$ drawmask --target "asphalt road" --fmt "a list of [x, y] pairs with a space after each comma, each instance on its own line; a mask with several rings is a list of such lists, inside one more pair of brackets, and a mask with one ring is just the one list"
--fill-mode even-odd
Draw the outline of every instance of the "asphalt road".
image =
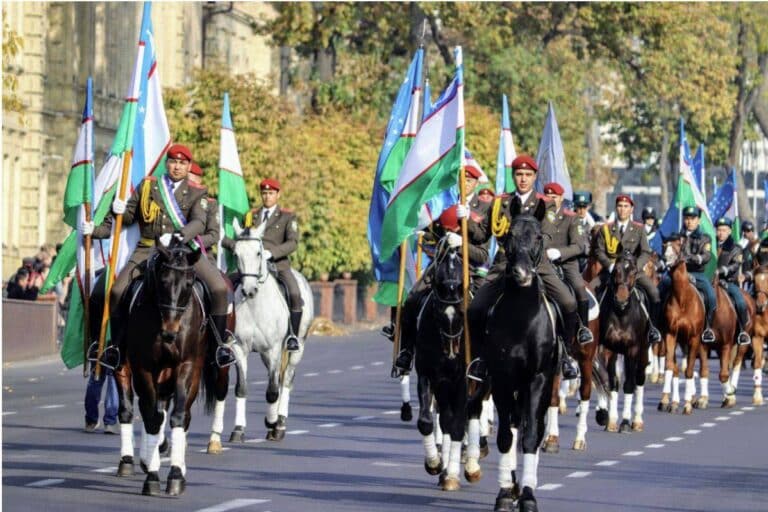
[[[436, 478], [423, 471], [423, 450], [415, 422], [404, 423], [399, 420], [399, 385], [389, 377], [391, 345], [373, 331], [335, 338], [311, 337], [296, 380], [286, 438], [281, 444], [263, 441], [264, 385], [265, 372], [256, 355], [251, 355], [248, 442], [228, 447], [219, 457], [204, 454], [211, 421], [196, 404], [190, 431], [187, 458], [187, 490], [181, 498], [149, 498], [140, 495], [144, 475], [120, 479], [113, 475], [119, 458], [119, 436], [82, 432], [85, 381], [79, 369], [67, 371], [57, 359], [8, 365], [3, 368], [2, 507], [9, 511], [57, 511], [150, 510], [223, 512], [229, 510], [265, 512], [437, 510], [492, 510], [497, 489], [496, 470], [498, 456], [492, 439], [490, 456], [482, 461], [485, 477], [477, 484], [462, 483], [462, 490], [450, 494], [437, 489]], [[646, 387], [645, 432], [615, 435], [598, 429], [590, 412], [587, 452], [578, 453], [568, 449], [575, 434], [574, 399], [569, 400], [570, 411], [561, 421], [561, 452], [556, 455], [541, 454], [537, 497], [541, 511], [768, 511], [768, 407], [751, 407], [751, 369], [742, 372], [736, 408], [719, 409], [715, 385], [710, 386], [715, 407], [686, 416], [658, 413], [655, 406], [662, 390], [658, 384]], [[225, 420], [225, 441], [234, 421], [234, 404], [229, 402]], [[163, 481], [169, 467], [166, 460], [160, 472]], [[412, 397], [416, 398], [414, 378]]]

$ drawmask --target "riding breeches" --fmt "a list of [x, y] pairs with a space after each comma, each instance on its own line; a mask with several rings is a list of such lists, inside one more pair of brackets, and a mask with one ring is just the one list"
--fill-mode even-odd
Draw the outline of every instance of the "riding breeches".
[[660, 296], [658, 288], [654, 285], [651, 279], [641, 270], [638, 274], [636, 281], [636, 285], [640, 287], [648, 298], [651, 305], [655, 304], [660, 302]]
[[565, 315], [577, 312], [577, 303], [575, 298], [570, 292], [566, 284], [558, 277], [552, 264], [548, 262], [542, 262], [538, 268], [538, 273], [544, 285], [546, 296], [557, 303]]
[[207, 258], [201, 256], [194, 265], [194, 269], [197, 277], [204, 282], [211, 295], [211, 315], [227, 315], [228, 311], [228, 303], [227, 298], [228, 290], [226, 282], [218, 268]]
[[569, 261], [561, 266], [565, 280], [570, 284], [574, 291], [577, 302], [585, 302], [589, 300], [589, 297], [586, 291], [586, 285], [579, 271], [577, 261]]
[[715, 292], [711, 283], [705, 274], [696, 272], [688, 272], [695, 279], [695, 286], [704, 297], [705, 306], [707, 321], [707, 325], [711, 325], [713, 316], [717, 305]]
[[747, 306], [740, 289], [737, 284], [730, 282], [725, 283], [725, 287], [735, 306], [741, 328], [746, 326], [748, 319]]
[[290, 267], [287, 266], [282, 268], [277, 269], [279, 280], [285, 284], [288, 292], [290, 303], [290, 311], [297, 312], [301, 312], [303, 309], [303, 298], [302, 300], [300, 289], [296, 280]]
[[139, 266], [148, 259], [152, 252], [152, 247], [147, 247], [137, 246], [129, 260], [120, 271], [113, 284], [110, 293], [110, 314], [112, 317], [119, 316], [119, 308], [122, 297], [132, 281], [137, 277], [142, 276], [143, 269]]

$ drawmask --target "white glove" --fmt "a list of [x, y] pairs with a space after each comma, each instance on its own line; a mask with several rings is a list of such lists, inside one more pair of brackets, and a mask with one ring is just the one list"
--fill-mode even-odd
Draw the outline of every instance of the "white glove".
[[456, 212], [458, 220], [459, 219], [468, 218], [470, 210], [468, 206], [466, 205], [458, 204], [457, 207]]
[[115, 197], [112, 204], [112, 210], [115, 215], [121, 215], [125, 213], [126, 209], [126, 201], [120, 199]]
[[176, 232], [172, 234], [172, 238], [180, 242], [183, 242], [184, 238], [182, 234], [180, 232]]
[[551, 260], [549, 261], [555, 261], [561, 258], [561, 254], [559, 250], [555, 248], [550, 248], [546, 250], [547, 257]]
[[448, 246], [452, 248], [457, 248], [462, 246], [462, 237], [456, 233], [450, 232], [446, 234], [447, 242]]
[[162, 246], [167, 247], [169, 246], [172, 239], [173, 235], [172, 233], [165, 233], [159, 237], [159, 241]]
[[83, 236], [85, 236], [92, 235], [94, 231], [95, 226], [93, 221], [82, 221], [81, 225], [80, 226], [80, 230]]
[[271, 251], [265, 249], [263, 252], [263, 258], [267, 259], [268, 260], [272, 259], [272, 255]]
[[615, 266], [615, 263], [611, 263], [608, 269], [608, 272], [611, 273], [612, 273], [613, 270]]

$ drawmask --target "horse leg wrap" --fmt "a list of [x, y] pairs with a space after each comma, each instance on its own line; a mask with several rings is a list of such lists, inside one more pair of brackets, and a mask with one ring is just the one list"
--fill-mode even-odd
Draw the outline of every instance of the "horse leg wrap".
[[708, 397], [709, 395], [709, 379], [703, 376], [700, 380], [701, 393], [701, 397]]
[[281, 389], [279, 398], [278, 415], [288, 417], [288, 414], [290, 398], [291, 389], [285, 386], [284, 385]]
[[762, 370], [760, 369], [754, 369], [753, 372], [753, 382], [755, 387], [761, 387], [762, 385]]
[[186, 445], [186, 434], [184, 431], [183, 427], [175, 427], [171, 429], [171, 451], [170, 460], [171, 466], [176, 466], [180, 468], [182, 472], [182, 475], [186, 475], [185, 455]]
[[537, 486], [538, 455], [538, 450], [533, 454], [523, 454], [523, 474], [521, 482], [521, 488], [529, 487], [533, 490], [535, 490]]
[[673, 377], [672, 380], [672, 401], [676, 403], [679, 403], [680, 399], [679, 388], [679, 378], [677, 377]]
[[738, 381], [740, 377], [740, 371], [741, 371], [740, 367], [734, 367], [734, 368], [731, 373], [730, 379], [729, 380], [730, 384], [734, 390], [734, 391], [737, 389], [738, 385]]
[[214, 412], [214, 418], [212, 424], [212, 435], [214, 434], [220, 437], [224, 427], [224, 421], [225, 401], [221, 400], [216, 402]]
[[609, 420], [617, 421], [618, 417], [618, 392], [614, 391], [610, 391], [609, 410]]
[[165, 440], [165, 429], [167, 422], [167, 414], [165, 410], [164, 409], [161, 413], [163, 417], [161, 424], [160, 429], [158, 433], [159, 439], [159, 444], [162, 444]]
[[644, 386], [637, 386], [635, 390], [635, 404], [634, 409], [635, 417], [641, 417], [644, 411], [644, 403], [643, 405], [644, 397]]
[[410, 375], [403, 375], [400, 379], [400, 384], [401, 398], [403, 402], [410, 402], [411, 398], [410, 387]]
[[481, 436], [486, 437], [490, 434], [490, 429], [494, 421], [494, 405], [493, 400], [490, 396], [488, 399], [483, 401], [482, 412], [480, 418], [480, 432]]
[[245, 427], [247, 422], [246, 421], [246, 397], [236, 397], [236, 405], [235, 426], [240, 426]]
[[665, 370], [664, 375], [663, 394], [670, 394], [672, 389], [673, 371], [671, 370]]
[[547, 431], [548, 435], [559, 436], [558, 407], [554, 406], [550, 406], [547, 410]]
[[268, 404], [266, 418], [266, 423], [271, 424], [276, 424], [278, 417], [278, 402], [274, 402], [276, 403]]
[[148, 459], [147, 462], [148, 472], [155, 472], [159, 471], [160, 465], [159, 444], [160, 446], [160, 435], [146, 434], [146, 446]]
[[126, 456], [133, 456], [134, 452], [134, 442], [133, 424], [131, 423], [123, 424], [125, 423], [120, 423], [121, 449], [121, 457]]
[[422, 439], [426, 457], [430, 460], [434, 460], [438, 458], [438, 453], [436, 444], [434, 438], [432, 434], [424, 435], [423, 434]]
[[727, 397], [728, 395], [732, 395], [735, 393], [735, 389], [731, 383], [730, 381], [727, 381], [721, 384], [724, 396]]
[[[447, 466], [447, 472], [448, 476], [458, 478], [460, 469], [461, 459], [462, 441], [450, 441], [450, 447], [449, 462]], [[478, 446], [479, 444], [479, 438], [478, 440]]]
[[479, 459], [480, 455], [480, 419], [469, 419], [469, 426], [467, 436], [468, 441], [467, 450], [467, 459]]
[[589, 411], [589, 400], [582, 400], [580, 403], [580, 411], [576, 429], [576, 438], [584, 441], [588, 426], [587, 419]]
[[451, 442], [450, 436], [447, 434], [443, 434], [443, 440], [441, 446], [441, 455], [443, 463], [446, 468], [450, 460], [450, 456]]
[[498, 469], [498, 479], [499, 487], [503, 489], [513, 487], [512, 473], [516, 468], [517, 464], [516, 457], [517, 450], [515, 445], [513, 444], [509, 451], [510, 452], [500, 454]]
[[631, 418], [632, 409], [634, 394], [628, 393], [624, 393], [624, 402], [622, 414], [622, 420], [630, 420]]

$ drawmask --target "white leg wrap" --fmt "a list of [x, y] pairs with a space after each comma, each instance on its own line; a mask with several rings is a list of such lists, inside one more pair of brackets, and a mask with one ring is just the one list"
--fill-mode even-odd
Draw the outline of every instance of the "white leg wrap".
[[629, 420], [631, 416], [634, 394], [624, 394], [624, 401], [622, 415], [622, 419]]
[[165, 428], [167, 424], [167, 415], [166, 411], [162, 411], [161, 414], [163, 415], [163, 419], [158, 433], [159, 439], [159, 444], [162, 444], [165, 440]]
[[693, 378], [689, 379], [685, 379], [685, 387], [684, 396], [685, 402], [690, 402], [695, 392], [695, 386], [694, 382], [695, 382]]
[[401, 398], [403, 402], [410, 402], [411, 398], [410, 389], [410, 375], [405, 375], [400, 378], [400, 384]]
[[670, 394], [672, 390], [673, 370], [665, 370], [664, 374], [663, 393]]
[[481, 421], [478, 419], [470, 419], [467, 437], [468, 441], [467, 452], [467, 457], [472, 458], [479, 459], [480, 453], [480, 427]]
[[650, 374], [658, 371], [658, 365], [657, 367], [658, 362], [657, 358], [653, 354], [653, 349], [649, 345], [648, 350], [649, 363], [646, 368], [646, 374]]
[[488, 398], [490, 399], [483, 401], [481, 413], [480, 418], [480, 436], [488, 436], [490, 433], [490, 425], [493, 421], [493, 404], [492, 399]]
[[451, 441], [450, 448], [450, 457], [449, 462], [447, 468], [447, 475], [453, 477], [458, 478], [461, 464], [461, 455], [462, 445], [461, 441]]
[[440, 415], [437, 413], [433, 413], [434, 431], [436, 440], [441, 441], [441, 445], [444, 438], [444, 436], [441, 428], [439, 418], [440, 420]]
[[516, 467], [516, 461], [512, 460], [516, 458], [516, 446], [513, 444], [509, 452], [500, 454], [498, 469], [498, 478], [499, 488], [506, 489], [512, 488], [513, 485], [511, 473]]
[[445, 468], [450, 461], [451, 441], [449, 434], [443, 434], [443, 440], [441, 446], [441, 455], [443, 462]]
[[560, 384], [558, 391], [558, 396], [562, 399], [564, 399], [567, 395], [569, 389], [569, 385], [568, 381], [561, 379]]
[[588, 424], [587, 419], [589, 412], [589, 400], [584, 400], [580, 402], [580, 412], [579, 417], [576, 428], [576, 440], [584, 440], [588, 428], [587, 426]]
[[636, 418], [641, 418], [644, 411], [644, 403], [643, 405], [644, 397], [644, 386], [637, 386], [635, 392], [635, 405], [634, 409]]
[[616, 360], [616, 377], [619, 383], [623, 382], [625, 377], [625, 373], [624, 356], [619, 354]]
[[612, 391], [610, 392], [609, 409], [609, 420], [617, 421], [618, 417], [618, 392]]
[[246, 414], [246, 397], [236, 397], [236, 408], [235, 426], [240, 426], [244, 427], [247, 425]]
[[760, 369], [754, 369], [753, 372], [753, 383], [755, 387], [761, 387], [762, 385], [762, 370]]
[[547, 435], [559, 436], [558, 411], [558, 407], [550, 406], [547, 411]]
[[724, 383], [721, 383], [722, 388], [724, 396], [730, 395], [734, 393], [736, 391], [735, 390], [729, 380]]
[[273, 424], [277, 421], [278, 417], [278, 401], [271, 404], [267, 403], [267, 411], [266, 418], [268, 423]]
[[224, 422], [225, 401], [221, 400], [216, 402], [214, 412], [214, 417], [211, 428], [212, 432], [219, 435], [223, 432]]
[[423, 445], [425, 450], [425, 454], [428, 459], [433, 460], [437, 458], [438, 454], [434, 436], [432, 434], [428, 435], [422, 436]]
[[701, 397], [708, 397], [709, 395], [709, 378], [704, 378], [703, 376], [700, 380], [701, 393]]
[[659, 356], [658, 359], [658, 371], [660, 372], [665, 371], [665, 364], [666, 358], [663, 356]]
[[538, 453], [538, 449], [535, 454], [523, 454], [523, 473], [521, 483], [521, 488], [528, 487], [535, 491], [537, 485]]
[[146, 434], [147, 443], [146, 444], [149, 459], [145, 461], [148, 467], [148, 471], [153, 472], [159, 471], [160, 465], [160, 457], [159, 452], [160, 436], [156, 435]]
[[278, 402], [279, 404], [278, 410], [278, 414], [283, 416], [288, 417], [288, 414], [290, 398], [291, 389], [287, 387], [283, 386], [281, 389]]
[[126, 424], [120, 423], [121, 449], [121, 456], [133, 456], [134, 452], [134, 440], [133, 425], [132, 423]]
[[734, 367], [734, 368], [731, 373], [729, 381], [734, 390], [738, 388], [738, 380], [739, 382], [741, 368], [739, 367]]
[[186, 475], [185, 455], [186, 445], [186, 434], [182, 427], [175, 427], [171, 429], [171, 453], [170, 458], [171, 466], [176, 466], [180, 468], [183, 475]]
[[607, 395], [601, 390], [603, 389], [598, 389], [597, 392], [597, 408], [600, 409], [606, 410], [608, 408], [608, 404]]
[[679, 388], [679, 378], [677, 377], [673, 377], [672, 380], [672, 401], [675, 402], [679, 403], [680, 399]]
[[141, 461], [148, 462], [150, 455], [148, 448], [148, 435], [144, 429], [142, 429], [142, 435], [140, 448], [139, 455]]

